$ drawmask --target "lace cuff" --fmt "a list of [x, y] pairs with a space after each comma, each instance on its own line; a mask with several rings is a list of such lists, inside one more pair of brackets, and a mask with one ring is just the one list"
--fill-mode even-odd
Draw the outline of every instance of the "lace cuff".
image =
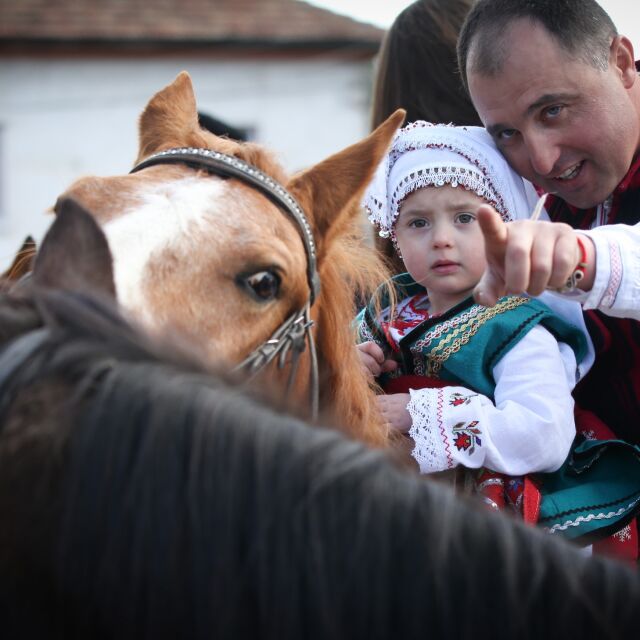
[[408, 433], [415, 443], [412, 455], [419, 465], [421, 473], [431, 473], [450, 469], [460, 464], [472, 468], [479, 468], [484, 462], [483, 438], [477, 417], [479, 396], [461, 387], [434, 388], [410, 390], [411, 398], [407, 407], [412, 419], [412, 425]]
[[442, 389], [422, 389], [417, 391], [410, 390], [411, 399], [406, 407], [411, 416], [412, 425], [408, 433], [415, 443], [412, 455], [418, 463], [421, 473], [430, 473], [453, 468], [455, 463], [451, 454], [449, 441], [444, 427], [443, 416], [444, 394]]

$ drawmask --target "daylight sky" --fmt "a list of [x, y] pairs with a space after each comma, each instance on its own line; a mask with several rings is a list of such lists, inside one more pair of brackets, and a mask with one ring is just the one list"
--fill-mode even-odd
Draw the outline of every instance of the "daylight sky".
[[[412, 0], [305, 0], [311, 3], [364, 21], [373, 23], [384, 28], [388, 27], [392, 22], [394, 18], [404, 7], [411, 4]], [[601, 5], [609, 14], [620, 32], [629, 37], [633, 43], [636, 51], [636, 59], [640, 59], [640, 0], [599, 0]]]

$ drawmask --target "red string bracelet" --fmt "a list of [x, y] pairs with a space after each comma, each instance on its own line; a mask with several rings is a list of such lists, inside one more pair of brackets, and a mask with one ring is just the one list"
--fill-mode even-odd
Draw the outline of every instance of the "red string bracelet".
[[584, 278], [586, 274], [587, 262], [587, 251], [584, 243], [580, 238], [578, 234], [576, 234], [576, 239], [580, 253], [580, 257], [578, 263], [570, 277], [567, 280], [564, 286], [557, 289], [558, 292], [563, 293], [573, 293], [577, 288], [578, 282]]

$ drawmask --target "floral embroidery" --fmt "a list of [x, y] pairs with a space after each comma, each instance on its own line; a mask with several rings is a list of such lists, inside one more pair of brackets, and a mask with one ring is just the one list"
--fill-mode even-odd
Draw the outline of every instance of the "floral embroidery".
[[476, 445], [481, 446], [483, 445], [479, 436], [483, 433], [477, 426], [479, 421], [473, 421], [467, 424], [463, 422], [457, 423], [452, 429], [454, 437], [454, 444], [459, 451], [464, 451], [471, 455], [474, 453]]
[[451, 394], [449, 402], [450, 406], [456, 407], [468, 404], [470, 404], [472, 398], [477, 396], [477, 394], [467, 395], [457, 392]]
[[454, 441], [455, 446], [460, 450], [467, 450], [471, 445], [471, 439], [469, 435], [462, 433], [463, 434], [458, 434]]
[[621, 542], [623, 542], [631, 540], [631, 525], [629, 524], [623, 528], [612, 536], [617, 539]]

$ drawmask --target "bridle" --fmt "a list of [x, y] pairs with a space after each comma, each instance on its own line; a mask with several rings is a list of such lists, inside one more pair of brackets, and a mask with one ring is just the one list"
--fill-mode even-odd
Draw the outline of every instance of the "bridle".
[[292, 388], [297, 372], [300, 356], [308, 341], [310, 354], [310, 398], [311, 414], [314, 420], [318, 415], [319, 395], [318, 363], [314, 340], [311, 330], [313, 323], [310, 317], [310, 310], [320, 291], [315, 243], [311, 227], [303, 210], [290, 193], [275, 180], [257, 168], [235, 157], [208, 149], [186, 147], [168, 149], [152, 155], [135, 166], [130, 173], [136, 172], [151, 166], [165, 164], [184, 164], [197, 169], [203, 169], [218, 176], [236, 178], [259, 191], [280, 208], [296, 225], [305, 249], [307, 260], [307, 280], [309, 288], [309, 295], [303, 307], [289, 316], [274, 333], [271, 337], [249, 354], [236, 368], [248, 372], [251, 378], [277, 358], [278, 368], [282, 369], [287, 361], [287, 356], [291, 352], [290, 371], [286, 390], [287, 396]]

